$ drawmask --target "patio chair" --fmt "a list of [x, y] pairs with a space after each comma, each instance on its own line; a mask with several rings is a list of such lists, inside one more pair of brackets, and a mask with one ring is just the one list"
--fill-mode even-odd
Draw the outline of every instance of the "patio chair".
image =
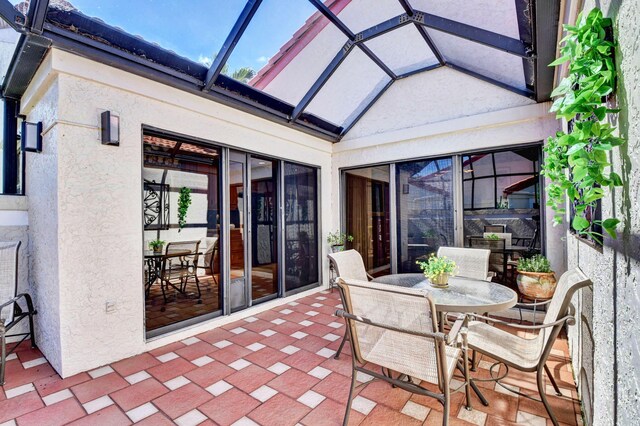
[[[365, 282], [374, 279], [366, 271], [363, 259], [358, 251], [351, 249], [349, 250], [332, 253], [328, 255], [332, 266], [337, 275], [336, 280], [340, 278], [357, 280]], [[341, 353], [348, 338], [348, 334], [346, 329], [341, 343], [334, 357], [335, 359], [339, 359]]]
[[199, 258], [199, 248], [200, 240], [193, 241], [171, 242], [167, 244], [165, 251], [165, 255], [162, 262], [161, 273], [161, 287], [165, 305], [167, 301], [166, 290], [170, 287], [185, 295], [187, 285], [189, 280], [193, 280], [196, 285], [198, 293], [197, 299], [201, 299], [201, 291], [197, 274], [197, 266]]
[[489, 271], [489, 262], [491, 251], [487, 249], [475, 249], [455, 247], [439, 247], [437, 254], [438, 257], [444, 256], [452, 260], [456, 263], [458, 269], [457, 276], [464, 277], [487, 281], [491, 281], [493, 275]]
[[486, 249], [490, 250], [491, 254], [489, 258], [489, 265], [490, 271], [495, 272], [498, 277], [504, 282], [507, 277], [507, 255], [505, 251], [506, 243], [504, 239], [493, 240], [480, 237], [469, 237], [469, 244], [471, 248]]
[[[542, 324], [530, 326], [510, 323], [479, 315], [469, 314], [477, 319], [468, 323], [468, 347], [473, 350], [486, 355], [498, 361], [490, 369], [492, 380], [513, 392], [526, 397], [543, 403], [554, 425], [558, 426], [558, 422], [546, 398], [543, 380], [543, 371], [546, 373], [557, 394], [562, 395], [546, 363], [554, 343], [564, 325], [574, 325], [573, 308], [570, 303], [573, 295], [578, 289], [591, 285], [591, 281], [578, 267], [564, 273], [559, 280], [554, 296], [549, 301], [541, 302], [534, 305], [547, 304], [547, 312]], [[510, 367], [525, 372], [536, 372], [538, 391], [542, 399], [538, 400], [509, 388], [500, 382], [508, 373]], [[537, 335], [533, 338], [524, 338], [479, 320], [483, 320], [517, 330], [538, 331]], [[504, 364], [507, 371], [500, 377], [494, 376], [494, 367]]]
[[[6, 358], [24, 341], [30, 337], [31, 348], [36, 348], [36, 344], [32, 317], [38, 313], [34, 308], [31, 297], [26, 293], [18, 293], [18, 255], [21, 242], [0, 242], [0, 352], [0, 386], [5, 385], [5, 372]], [[29, 319], [29, 333], [24, 333], [6, 334], [24, 319]], [[6, 349], [6, 341], [7, 337], [21, 337], [8, 353]], [[19, 305], [20, 301], [24, 301], [24, 305]]]
[[219, 254], [219, 238], [216, 237], [212, 239], [206, 239], [210, 242], [208, 245], [203, 257], [204, 259], [204, 264], [200, 265], [196, 264], [198, 269], [203, 269], [205, 274], [211, 276], [216, 286], [218, 285], [218, 281], [215, 273], [219, 273], [217, 265], [218, 266], [217, 262]]
[[[343, 424], [347, 425], [356, 386], [357, 373], [363, 373], [410, 392], [435, 398], [443, 405], [443, 424], [447, 426], [450, 409], [450, 384], [456, 368], [463, 370], [467, 409], [470, 409], [470, 387], [465, 332], [466, 318], [457, 321], [448, 334], [438, 331], [436, 310], [433, 300], [423, 292], [413, 289], [339, 278], [338, 283], [341, 293], [344, 309], [336, 311], [336, 315], [344, 318], [347, 324], [352, 354], [352, 379]], [[437, 386], [437, 391], [423, 386], [423, 382]], [[373, 366], [381, 367], [381, 372], [372, 370]]]

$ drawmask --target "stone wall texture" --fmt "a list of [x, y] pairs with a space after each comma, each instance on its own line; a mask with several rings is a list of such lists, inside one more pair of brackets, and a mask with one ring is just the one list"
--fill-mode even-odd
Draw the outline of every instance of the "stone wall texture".
[[617, 92], [611, 103], [622, 110], [619, 115], [608, 118], [619, 127], [619, 134], [627, 140], [627, 144], [614, 152], [611, 159], [614, 168], [623, 178], [625, 185], [603, 200], [603, 215], [617, 217], [622, 221], [618, 240], [607, 238], [601, 252], [568, 235], [568, 267], [580, 266], [593, 281], [593, 288], [581, 292], [573, 301], [578, 313], [578, 324], [569, 330], [574, 370], [583, 402], [584, 416], [587, 424], [600, 425], [637, 425], [640, 417], [640, 351], [638, 347], [640, 312], [640, 290], [637, 285], [640, 268], [640, 210], [638, 204], [640, 193], [640, 65], [640, 3], [636, 0], [585, 1], [583, 9], [588, 10], [598, 5], [605, 15], [613, 19], [617, 43], [616, 60], [619, 76]]

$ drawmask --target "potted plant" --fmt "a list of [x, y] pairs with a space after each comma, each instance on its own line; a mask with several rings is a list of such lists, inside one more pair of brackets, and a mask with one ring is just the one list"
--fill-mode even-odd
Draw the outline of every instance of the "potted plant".
[[163, 247], [165, 243], [165, 241], [157, 239], [153, 240], [148, 243], [150, 249], [152, 249], [154, 253], [162, 253], [163, 251]]
[[519, 259], [517, 269], [518, 273], [517, 280], [517, 284], [519, 289], [522, 294], [533, 299], [548, 299], [552, 297], [555, 291], [557, 282], [556, 281], [555, 273], [551, 269], [550, 261], [544, 255], [535, 255], [529, 258], [523, 258]]
[[449, 277], [455, 276], [457, 270], [457, 266], [455, 262], [445, 256], [438, 257], [434, 254], [431, 254], [427, 261], [418, 261], [416, 262], [433, 287], [437, 287], [444, 288], [448, 287], [448, 283]]
[[489, 240], [496, 241], [501, 239], [498, 235], [494, 234], [490, 234], [486, 236], [485, 239]]
[[331, 246], [332, 252], [339, 252], [344, 250], [346, 242], [351, 242], [355, 239], [351, 235], [337, 231], [335, 232], [330, 232], [327, 237], [327, 243]]

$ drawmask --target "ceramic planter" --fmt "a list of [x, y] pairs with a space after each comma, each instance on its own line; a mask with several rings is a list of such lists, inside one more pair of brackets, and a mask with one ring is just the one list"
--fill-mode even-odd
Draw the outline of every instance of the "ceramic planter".
[[344, 251], [345, 247], [344, 243], [343, 245], [333, 245], [332, 244], [331, 249], [333, 253]]
[[448, 287], [449, 274], [448, 273], [444, 273], [437, 276], [433, 278], [428, 278], [432, 286], [437, 287]]
[[553, 295], [555, 291], [557, 283], [554, 272], [546, 273], [528, 272], [518, 271], [517, 282], [518, 287], [521, 293], [529, 298], [541, 300], [542, 299], [550, 299]]

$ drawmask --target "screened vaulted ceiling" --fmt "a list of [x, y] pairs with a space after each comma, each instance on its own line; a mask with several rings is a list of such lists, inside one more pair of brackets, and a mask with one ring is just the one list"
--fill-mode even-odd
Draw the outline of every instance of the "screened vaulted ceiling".
[[[184, 2], [150, 0], [98, 2], [94, 0], [33, 0], [15, 7], [26, 14], [26, 37], [40, 35], [56, 46], [149, 77], [331, 140], [340, 140], [395, 81], [442, 67], [447, 67], [541, 102], [548, 99], [553, 74], [545, 70], [547, 61], [540, 65], [541, 56], [554, 58], [555, 37], [535, 38], [535, 33], [550, 24], [557, 29], [557, 1], [513, 0], [301, 0], [196, 0]], [[5, 93], [11, 90], [9, 77], [3, 86]]]

